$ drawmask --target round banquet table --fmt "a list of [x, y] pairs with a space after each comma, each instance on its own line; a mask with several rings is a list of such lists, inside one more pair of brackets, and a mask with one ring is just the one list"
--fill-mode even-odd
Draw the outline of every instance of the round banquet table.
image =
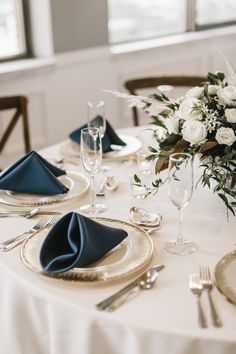
[[[207, 314], [209, 326], [206, 330], [198, 327], [196, 299], [188, 288], [189, 274], [198, 272], [201, 265], [209, 265], [213, 274], [215, 266], [220, 259], [235, 248], [236, 236], [236, 218], [230, 216], [227, 221], [226, 211], [222, 201], [208, 190], [198, 186], [189, 205], [184, 209], [184, 235], [197, 243], [199, 248], [196, 253], [186, 256], [178, 256], [167, 254], [163, 247], [164, 242], [177, 236], [177, 211], [168, 198], [166, 186], [156, 196], [137, 202], [139, 205], [161, 213], [163, 218], [160, 230], [152, 234], [154, 253], [151, 265], [164, 263], [165, 267], [161, 272], [154, 288], [148, 291], [143, 291], [112, 313], [98, 311], [95, 307], [97, 303], [129, 283], [137, 274], [110, 283], [82, 284], [78, 282], [68, 282], [47, 277], [33, 272], [22, 263], [20, 256], [20, 248], [0, 254], [0, 300], [0, 354], [7, 354], [122, 354], [198, 354], [202, 353], [227, 354], [236, 354], [236, 306], [232, 304], [214, 287], [212, 294], [224, 327], [218, 328], [212, 327], [206, 293], [202, 295], [202, 302]], [[109, 206], [102, 216], [128, 221], [129, 208], [134, 202], [130, 194], [129, 177], [137, 170], [133, 161], [109, 161], [111, 171], [119, 180], [119, 189], [99, 198]], [[35, 219], [15, 218], [0, 218], [1, 231], [0, 238], [1, 242], [26, 230], [35, 223]], [[77, 212], [81, 204], [88, 200], [89, 194], [81, 200], [76, 199], [48, 207], [65, 213], [73, 210]], [[58, 158], [60, 154], [60, 144], [41, 151], [42, 155]], [[82, 171], [81, 163], [77, 165], [67, 162], [65, 168], [77, 171]], [[133, 128], [124, 131], [128, 134], [137, 135], [137, 129]], [[1, 205], [0, 210], [6, 210], [5, 206]]]

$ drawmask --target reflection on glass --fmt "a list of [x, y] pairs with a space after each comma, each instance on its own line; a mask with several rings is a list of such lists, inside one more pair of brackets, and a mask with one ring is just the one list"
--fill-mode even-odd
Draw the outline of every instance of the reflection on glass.
[[185, 18], [186, 14], [186, 0], [167, 0], [163, 1], [151, 0], [108, 0], [109, 20], [108, 24], [109, 28], [109, 40], [112, 44], [117, 43], [148, 39], [171, 34], [181, 33], [186, 31], [186, 22]]
[[213, 0], [196, 0], [196, 22], [197, 26], [205, 26], [213, 24], [227, 23], [236, 21], [236, 0], [223, 0], [219, 1]]
[[6, 58], [23, 54], [25, 54], [26, 50], [25, 36], [24, 29], [23, 15], [22, 6], [22, 0], [0, 0], [0, 59]]

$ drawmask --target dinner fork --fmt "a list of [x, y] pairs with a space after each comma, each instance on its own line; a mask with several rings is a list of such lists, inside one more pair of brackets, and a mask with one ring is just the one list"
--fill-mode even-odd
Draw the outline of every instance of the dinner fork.
[[192, 292], [197, 298], [198, 314], [198, 318], [199, 324], [201, 328], [206, 328], [208, 327], [205, 315], [201, 304], [200, 299], [203, 289], [203, 287], [200, 281], [200, 279], [198, 275], [196, 274], [190, 274], [189, 277], [189, 287]]
[[51, 218], [44, 218], [46, 217], [42, 218], [29, 230], [23, 233], [0, 244], [0, 248], [1, 250], [6, 252], [12, 249], [24, 241], [25, 239], [41, 230], [47, 225], [50, 219]]
[[210, 303], [211, 316], [212, 322], [215, 327], [220, 327], [222, 326], [222, 322], [216, 310], [211, 294], [211, 292], [213, 288], [213, 283], [211, 279], [210, 271], [208, 266], [202, 266], [204, 267], [200, 267], [200, 280], [203, 287], [207, 292], [208, 293], [209, 305]]

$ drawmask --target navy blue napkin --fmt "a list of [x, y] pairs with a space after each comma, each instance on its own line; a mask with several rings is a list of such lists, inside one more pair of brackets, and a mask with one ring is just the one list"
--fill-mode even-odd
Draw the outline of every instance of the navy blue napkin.
[[[112, 151], [111, 145], [127, 146], [126, 145], [126, 143], [121, 139], [119, 137], [109, 122], [106, 119], [106, 130], [103, 138], [102, 139], [102, 148], [104, 153]], [[84, 124], [84, 125], [72, 132], [69, 136], [72, 140], [80, 144], [81, 132], [82, 129], [87, 128], [87, 124]], [[101, 116], [98, 116], [93, 119], [95, 120], [99, 120]]]
[[105, 254], [116, 246], [128, 236], [127, 232], [121, 229], [106, 226], [84, 216], [74, 212], [72, 212], [63, 216], [59, 221], [50, 231], [45, 239], [40, 251], [40, 262], [44, 272], [54, 272], [58, 273], [67, 271], [75, 267], [84, 267], [102, 258]]
[[46, 160], [42, 158], [39, 154], [33, 151], [23, 157], [14, 164], [3, 173], [0, 177], [0, 189], [9, 190], [20, 193], [24, 193], [42, 195], [54, 195], [66, 193], [68, 192], [68, 188], [61, 183], [57, 178], [65, 173], [65, 171], [60, 169], [55, 166], [51, 164]]

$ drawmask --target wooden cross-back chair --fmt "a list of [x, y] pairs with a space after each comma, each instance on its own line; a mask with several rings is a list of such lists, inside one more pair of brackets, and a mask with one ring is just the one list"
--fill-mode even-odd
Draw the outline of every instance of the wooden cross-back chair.
[[[0, 155], [9, 138], [12, 133], [17, 122], [18, 122], [21, 117], [22, 119], [24, 146], [25, 154], [31, 150], [30, 135], [29, 131], [28, 114], [27, 105], [28, 101], [25, 96], [8, 96], [4, 97], [0, 97], [0, 111], [10, 110], [11, 109], [15, 109], [14, 113], [10, 121], [0, 139]], [[0, 117], [1, 119], [5, 119], [5, 116]]]
[[[155, 88], [160, 85], [170, 85], [174, 87], [189, 87], [198, 86], [203, 83], [206, 79], [205, 77], [195, 76], [156, 76], [154, 77], [149, 77], [133, 79], [127, 80], [124, 84], [125, 88], [128, 90], [131, 95], [138, 95], [137, 91], [141, 89]], [[139, 126], [139, 117], [137, 108], [133, 106], [132, 110], [133, 116], [133, 122], [135, 126]]]

